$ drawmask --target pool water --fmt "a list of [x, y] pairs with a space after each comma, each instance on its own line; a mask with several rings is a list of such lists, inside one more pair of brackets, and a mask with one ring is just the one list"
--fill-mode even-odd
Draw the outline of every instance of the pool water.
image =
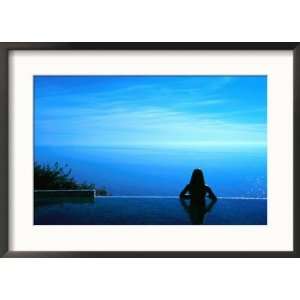
[[[194, 224], [215, 225], [267, 225], [267, 199], [224, 198], [220, 198], [210, 212], [203, 214], [195, 224], [195, 213], [184, 207], [178, 197], [128, 196], [114, 196], [112, 197], [95, 197], [95, 200], [65, 198], [55, 199], [46, 202], [35, 206], [34, 213], [34, 224], [37, 225], [190, 225]], [[185, 200], [187, 205], [189, 200]], [[199, 214], [196, 213], [196, 219]], [[208, 198], [207, 202], [211, 201]]]

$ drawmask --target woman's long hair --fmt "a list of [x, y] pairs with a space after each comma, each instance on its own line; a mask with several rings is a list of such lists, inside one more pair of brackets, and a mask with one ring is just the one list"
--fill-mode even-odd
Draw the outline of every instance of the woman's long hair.
[[202, 170], [198, 169], [194, 169], [194, 170], [191, 177], [189, 185], [190, 187], [190, 191], [192, 195], [203, 193], [205, 190], [205, 183], [204, 176]]

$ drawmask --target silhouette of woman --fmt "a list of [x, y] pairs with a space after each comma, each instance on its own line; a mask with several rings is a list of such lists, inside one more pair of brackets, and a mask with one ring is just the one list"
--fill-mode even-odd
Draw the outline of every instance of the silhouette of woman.
[[[199, 224], [197, 225], [203, 224], [205, 214], [211, 210], [215, 204], [218, 199], [209, 186], [205, 185], [204, 175], [201, 169], [195, 169], [192, 174], [189, 184], [184, 188], [180, 194], [180, 199], [181, 203], [184, 208], [188, 213], [190, 217], [192, 224]], [[206, 205], [205, 197], [207, 193], [211, 201], [207, 207]], [[188, 205], [185, 200], [190, 200], [190, 204]]]

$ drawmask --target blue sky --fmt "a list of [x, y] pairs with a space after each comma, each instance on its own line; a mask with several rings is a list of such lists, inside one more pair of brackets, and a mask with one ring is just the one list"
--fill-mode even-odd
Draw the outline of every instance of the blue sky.
[[188, 146], [226, 146], [230, 145], [245, 146], [259, 146], [266, 145], [267, 109], [267, 76], [262, 76], [34, 76], [35, 126], [35, 146], [43, 145], [62, 146], [74, 145], [91, 146], [142, 146], [173, 147]]

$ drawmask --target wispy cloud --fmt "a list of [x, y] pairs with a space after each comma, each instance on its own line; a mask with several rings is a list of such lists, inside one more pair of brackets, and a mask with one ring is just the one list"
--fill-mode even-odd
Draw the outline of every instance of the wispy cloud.
[[143, 80], [132, 80], [123, 84], [124, 78], [113, 79], [109, 78], [104, 88], [101, 80], [82, 89], [65, 79], [63, 88], [54, 88], [61, 82], [56, 78], [56, 85], [51, 85], [51, 78], [48, 86], [44, 83], [44, 90], [37, 85], [36, 111], [35, 120], [36, 142], [40, 144], [113, 145], [171, 145], [238, 144], [264, 144], [266, 140], [266, 96], [264, 91], [253, 91], [247, 87], [254, 79], [261, 85], [262, 78], [244, 78], [248, 82], [243, 82], [243, 78], [237, 79], [232, 77], [208, 78], [175, 79], [162, 77], [162, 79], [148, 77]]

